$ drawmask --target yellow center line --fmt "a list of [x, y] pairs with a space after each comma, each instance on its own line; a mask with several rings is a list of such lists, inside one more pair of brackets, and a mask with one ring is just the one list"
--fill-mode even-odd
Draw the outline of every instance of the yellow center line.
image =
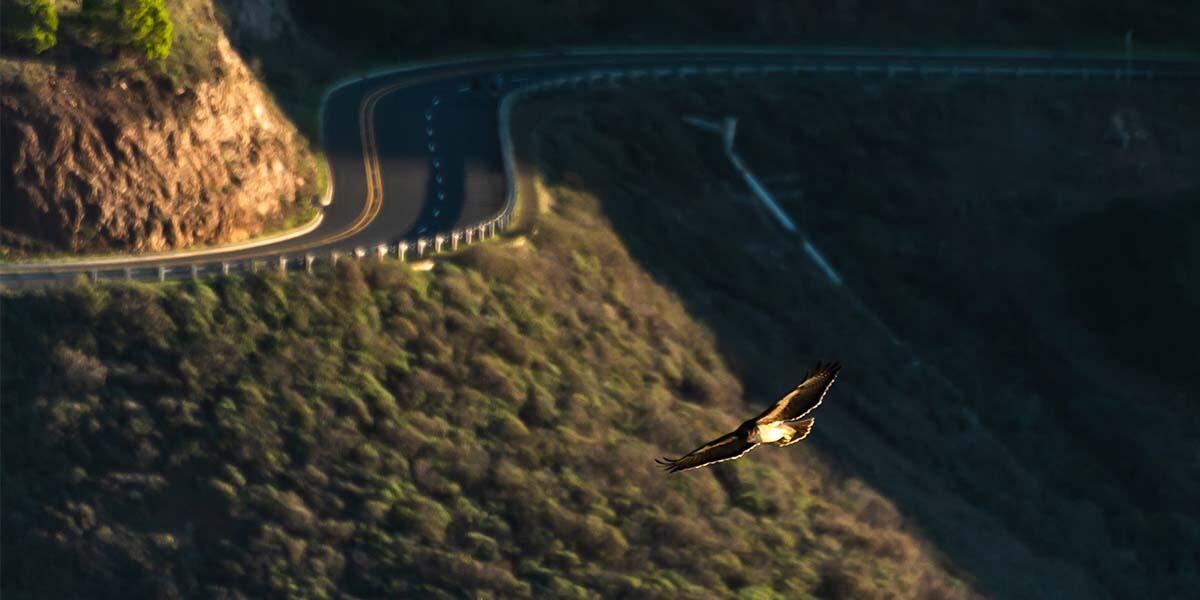
[[381, 168], [378, 155], [374, 124], [374, 114], [377, 103], [384, 96], [404, 87], [411, 85], [411, 82], [402, 82], [380, 88], [367, 95], [360, 104], [359, 115], [360, 138], [363, 145], [363, 161], [366, 186], [366, 200], [362, 211], [346, 229], [331, 234], [289, 251], [294, 252], [307, 250], [343, 240], [360, 232], [376, 218], [382, 209], [383, 191]]
[[407, 84], [399, 83], [378, 89], [366, 97], [361, 104], [359, 117], [360, 135], [363, 145], [364, 174], [367, 188], [364, 209], [347, 229], [325, 239], [320, 243], [331, 243], [345, 239], [361, 231], [377, 217], [382, 208], [383, 187], [380, 161], [378, 155], [374, 123], [375, 109], [379, 100], [384, 96]]

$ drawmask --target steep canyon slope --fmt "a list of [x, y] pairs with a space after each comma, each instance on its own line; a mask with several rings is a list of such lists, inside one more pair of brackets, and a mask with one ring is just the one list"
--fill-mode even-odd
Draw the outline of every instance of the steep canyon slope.
[[[48, 64], [31, 59], [4, 57], [2, 207], [3, 248], [10, 257], [36, 252], [153, 251], [243, 240], [267, 230], [295, 224], [312, 216], [311, 202], [317, 190], [314, 157], [308, 146], [217, 27], [211, 4], [201, 3], [200, 16], [180, 14], [194, 21], [181, 28], [182, 36], [206, 19], [211, 21], [204, 36], [177, 42], [179, 53], [191, 48], [205, 75], [186, 79], [158, 74], [153, 66], [137, 71], [104, 65]], [[194, 8], [197, 2], [178, 2]]]
[[[1200, 180], [1193, 165], [1200, 163], [1200, 98], [1194, 85], [1129, 85], [1079, 82], [883, 81], [864, 78], [804, 78], [768, 86], [603, 92], [527, 105], [522, 163], [539, 178], [542, 204], [564, 210], [578, 203], [597, 203], [639, 264], [683, 298], [691, 316], [713, 328], [720, 350], [751, 396], [768, 395], [795, 376], [795, 364], [817, 353], [846, 363], [837, 401], [824, 406], [814, 444], [893, 500], [904, 517], [975, 578], [983, 594], [1014, 598], [1185, 597], [1196, 587], [1200, 526], [1194, 432], [1200, 421], [1194, 335], [1200, 326]], [[786, 235], [731, 169], [716, 136], [681, 122], [680, 115], [739, 116], [738, 151], [801, 228], [804, 235]], [[805, 251], [807, 239], [841, 275], [841, 285], [831, 282]]]

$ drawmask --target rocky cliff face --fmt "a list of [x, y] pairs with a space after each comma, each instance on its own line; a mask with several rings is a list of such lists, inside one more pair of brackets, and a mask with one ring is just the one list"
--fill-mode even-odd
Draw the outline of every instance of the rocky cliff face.
[[217, 5], [221, 7], [228, 20], [227, 32], [236, 44], [271, 42], [285, 40], [294, 40], [298, 34], [298, 29], [295, 23], [287, 0], [216, 0]]
[[7, 84], [2, 102], [3, 183], [0, 222], [9, 250], [14, 239], [46, 243], [54, 248], [76, 252], [112, 250], [143, 252], [238, 241], [295, 220], [307, 211], [315, 190], [314, 163], [307, 144], [270, 99], [222, 35], [213, 53], [215, 75], [189, 88], [177, 89], [164, 80], [133, 79], [117, 75], [93, 75], [62, 69], [41, 83]]

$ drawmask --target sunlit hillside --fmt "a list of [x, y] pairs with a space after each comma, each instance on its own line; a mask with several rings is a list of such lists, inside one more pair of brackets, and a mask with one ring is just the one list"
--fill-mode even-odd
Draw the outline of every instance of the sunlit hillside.
[[[401, 264], [351, 263], [323, 276], [237, 278], [160, 286], [88, 286], [4, 296], [2, 307], [3, 570], [5, 597], [341, 597], [812, 598], [971, 597], [970, 576], [938, 556], [889, 501], [803, 444], [709, 470], [668, 477], [652, 461], [662, 454], [681, 454], [753, 414], [766, 397], [746, 397], [710, 332], [690, 318], [682, 303], [636, 265], [590, 203], [565, 204], [557, 215], [544, 215], [525, 244], [490, 244], [421, 273]], [[798, 378], [822, 353], [791, 364]], [[831, 402], [849, 399], [835, 387]]]

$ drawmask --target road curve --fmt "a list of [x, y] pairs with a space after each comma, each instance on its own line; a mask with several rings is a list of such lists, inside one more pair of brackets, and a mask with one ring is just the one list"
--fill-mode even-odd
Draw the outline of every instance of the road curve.
[[451, 246], [449, 235], [493, 218], [507, 206], [509, 191], [502, 159], [495, 84], [499, 74], [504, 90], [605, 85], [620, 80], [715, 76], [750, 77], [839, 73], [866, 76], [1048, 77], [1149, 80], [1200, 79], [1200, 60], [1124, 60], [1118, 57], [1075, 57], [1052, 53], [1020, 52], [925, 52], [902, 50], [641, 49], [637, 50], [576, 50], [450, 60], [387, 69], [336, 84], [322, 99], [320, 134], [331, 172], [334, 193], [319, 222], [298, 234], [228, 247], [152, 255], [0, 265], [0, 286], [9, 287], [69, 280], [81, 274], [97, 279], [160, 279], [250, 270], [264, 266], [292, 268], [304, 268], [306, 261], [328, 261], [333, 254], [373, 253], [385, 246], [395, 256], [400, 242], [410, 246], [409, 259], [421, 248], [432, 252], [435, 236], [445, 235], [445, 249]]

